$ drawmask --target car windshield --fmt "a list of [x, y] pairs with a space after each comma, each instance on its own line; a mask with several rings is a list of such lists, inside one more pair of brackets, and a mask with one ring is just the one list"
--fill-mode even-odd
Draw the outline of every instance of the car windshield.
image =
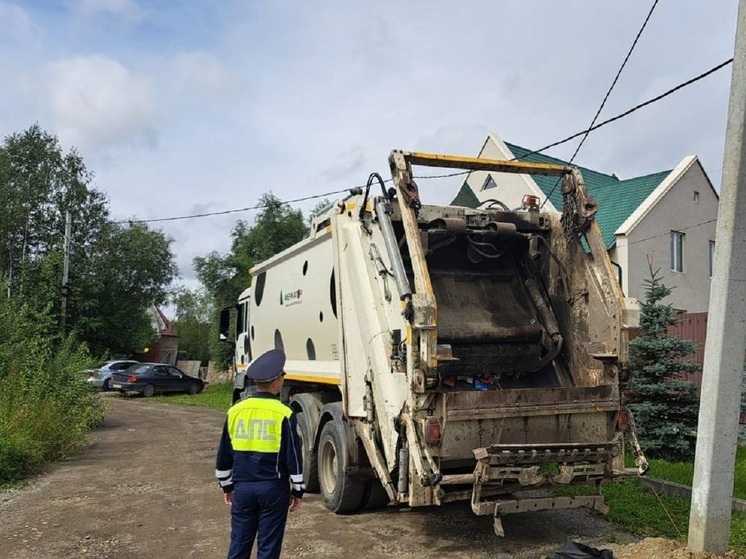
[[137, 375], [142, 374], [148, 371], [149, 370], [149, 366], [145, 365], [136, 365], [127, 369], [126, 372], [130, 374]]

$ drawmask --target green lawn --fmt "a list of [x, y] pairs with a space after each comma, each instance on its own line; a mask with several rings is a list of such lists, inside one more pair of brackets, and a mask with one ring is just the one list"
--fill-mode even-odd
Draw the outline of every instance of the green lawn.
[[[633, 477], [622, 483], [602, 485], [602, 493], [610, 509], [609, 520], [635, 534], [653, 537], [658, 536], [671, 538], [686, 543], [689, 522], [690, 504], [688, 500], [664, 494], [659, 491], [657, 496], [652, 490], [645, 487]], [[663, 460], [650, 460], [649, 477], [670, 481], [691, 486], [694, 467], [693, 463], [674, 463]], [[730, 545], [739, 555], [746, 555], [746, 514], [733, 511], [731, 523]], [[734, 492], [737, 498], [746, 498], [746, 448], [739, 446], [736, 460]], [[593, 494], [593, 489], [588, 486], [571, 487], [554, 489], [557, 495], [570, 495]]]
[[[684, 463], [674, 463], [663, 460], [659, 460], [649, 459], [650, 469], [647, 475], [653, 478], [661, 479], [691, 486], [693, 477], [694, 468], [694, 464], [690, 462]], [[737, 452], [736, 458], [735, 473], [734, 496], [741, 499], [746, 499], [746, 447], [739, 446]]]
[[222, 411], [227, 411], [231, 404], [233, 387], [231, 383], [218, 383], [220, 384], [209, 385], [200, 393], [196, 395], [179, 394], [175, 395], [166, 395], [153, 397], [148, 401], [163, 402], [173, 404], [196, 406], [210, 408]]

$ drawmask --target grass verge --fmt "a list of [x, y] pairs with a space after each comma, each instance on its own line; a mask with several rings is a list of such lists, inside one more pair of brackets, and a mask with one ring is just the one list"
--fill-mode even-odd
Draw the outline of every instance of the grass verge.
[[200, 393], [195, 395], [180, 394], [159, 396], [151, 398], [150, 401], [163, 402], [171, 404], [186, 405], [210, 408], [222, 411], [227, 411], [231, 404], [233, 387], [231, 383], [220, 383], [209, 385]]
[[[607, 518], [615, 524], [635, 534], [645, 537], [665, 537], [679, 541], [682, 545], [686, 545], [688, 531], [690, 504], [688, 500], [658, 492], [657, 497], [653, 490], [645, 487], [637, 480], [633, 478], [618, 484], [610, 484], [602, 486], [601, 491], [611, 510]], [[731, 520], [730, 547], [740, 556], [746, 556], [746, 514], [734, 511]], [[590, 485], [554, 489], [556, 495], [574, 495], [593, 494], [594, 490]]]
[[[694, 464], [690, 462], [681, 463], [669, 462], [664, 460], [653, 459], [649, 460], [650, 468], [647, 475], [650, 477], [669, 481], [691, 486], [693, 480]], [[737, 450], [735, 470], [734, 497], [742, 499], [746, 499], [746, 447], [740, 445]]]

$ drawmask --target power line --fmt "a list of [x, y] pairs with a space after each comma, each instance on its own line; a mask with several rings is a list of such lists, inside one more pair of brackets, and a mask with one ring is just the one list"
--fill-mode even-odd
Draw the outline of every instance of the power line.
[[[603, 99], [590, 124], [588, 129], [584, 134], [582, 138], [569, 161], [569, 165], [571, 165], [589, 135], [617, 82], [644, 30], [657, 5], [659, 0], [655, 0], [648, 13], [623, 61]], [[559, 177], [554, 186], [541, 205], [542, 208], [560, 183], [562, 179]]]
[[[254, 206], [220, 211], [161, 218], [145, 219], [131, 219], [117, 221], [113, 223], [120, 224], [149, 223], [181, 220], [231, 214], [255, 210], [265, 207], [260, 204]], [[343, 193], [355, 188], [365, 188], [366, 185], [359, 185], [329, 192], [283, 201], [280, 204], [287, 204], [296, 203], [321, 198], [332, 195]], [[438, 179], [452, 177], [467, 174], [471, 171], [462, 171], [445, 174], [435, 175], [415, 176], [416, 179]], [[387, 183], [394, 181], [391, 177], [382, 182]]]
[[[707, 220], [694, 224], [688, 226], [680, 227], [671, 231], [682, 231], [697, 227], [711, 223], [716, 222], [717, 218]], [[665, 236], [671, 233], [667, 231], [667, 232], [647, 237], [633, 241], [628, 242], [627, 246], [638, 243]]]
[[[595, 125], [538, 149], [527, 153], [519, 157], [514, 157], [513, 160], [520, 160], [532, 155], [538, 154], [596, 130], [631, 114], [666, 97], [683, 88], [709, 76], [733, 62], [733, 57], [697, 76], [678, 85], [655, 97], [637, 105], [626, 111]], [[127, 219], [114, 222], [122, 224], [163, 222], [223, 215], [261, 209], [261, 204], [256, 206], [198, 214], [149, 219]], [[366, 185], [358, 185], [347, 188], [280, 202], [286, 204], [294, 203], [316, 199], [335, 194], [346, 192], [353, 188], [364, 188]], [[462, 171], [447, 174], [435, 175], [415, 176], [416, 179], [439, 179], [469, 174], [472, 171]], [[390, 178], [384, 181], [385, 183], [392, 182]]]
[[[220, 211], [180, 216], [175, 216], [163, 218], [145, 219], [133, 219], [117, 221], [116, 224], [135, 223], [146, 223], [172, 221], [221, 215], [243, 212], [260, 209], [265, 206], [260, 204], [258, 205], [242, 208]], [[287, 204], [305, 201], [315, 199], [348, 191], [350, 189], [342, 189], [321, 194], [308, 196], [280, 202], [283, 204]]]
[[539, 154], [549, 149], [568, 142], [582, 135], [596, 130], [613, 122], [629, 115], [672, 94], [677, 91], [706, 77], [725, 67], [733, 62], [733, 58], [731, 58], [699, 75], [687, 81], [682, 83], [655, 97], [637, 105], [626, 111], [604, 121], [585, 130], [576, 133], [561, 140], [554, 142], [536, 150], [527, 153], [516, 159], [524, 159], [530, 155]]
[[647, 15], [619, 69], [612, 83], [604, 97], [601, 104], [593, 118], [588, 130], [585, 133], [569, 162], [571, 165], [596, 122], [617, 82], [643, 32], [651, 16], [657, 5], [659, 0], [655, 0]]

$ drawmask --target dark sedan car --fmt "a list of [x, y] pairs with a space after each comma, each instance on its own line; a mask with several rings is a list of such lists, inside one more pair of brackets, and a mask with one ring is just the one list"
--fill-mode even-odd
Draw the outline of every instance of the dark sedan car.
[[144, 363], [131, 367], [124, 372], [117, 372], [112, 375], [111, 389], [123, 392], [138, 392], [149, 398], [156, 393], [179, 392], [194, 394], [201, 392], [204, 387], [204, 383], [201, 379], [187, 375], [176, 367], [160, 363]]

